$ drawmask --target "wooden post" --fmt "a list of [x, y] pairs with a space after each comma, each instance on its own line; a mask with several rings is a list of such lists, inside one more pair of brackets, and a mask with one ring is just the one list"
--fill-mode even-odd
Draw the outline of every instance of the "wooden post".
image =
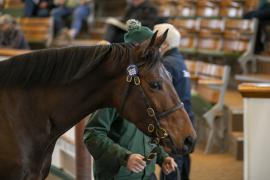
[[85, 126], [85, 123], [88, 118], [89, 117], [85, 117], [81, 122], [76, 125], [75, 129], [75, 133], [76, 151], [76, 179], [79, 180], [92, 180], [92, 173], [93, 175], [92, 168], [92, 159], [90, 154], [84, 144], [83, 139], [83, 134]]

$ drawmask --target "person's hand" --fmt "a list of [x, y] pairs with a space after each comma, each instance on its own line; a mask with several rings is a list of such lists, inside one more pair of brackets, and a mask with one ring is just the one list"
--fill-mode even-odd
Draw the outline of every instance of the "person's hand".
[[141, 172], [142, 171], [143, 171], [146, 166], [146, 162], [142, 159], [144, 158], [142, 155], [138, 154], [131, 154], [128, 159], [127, 162], [127, 168], [131, 171], [137, 173]]
[[163, 170], [164, 174], [168, 175], [169, 174], [173, 171], [175, 171], [175, 169], [177, 166], [177, 165], [172, 157], [166, 157], [162, 164], [162, 172]]

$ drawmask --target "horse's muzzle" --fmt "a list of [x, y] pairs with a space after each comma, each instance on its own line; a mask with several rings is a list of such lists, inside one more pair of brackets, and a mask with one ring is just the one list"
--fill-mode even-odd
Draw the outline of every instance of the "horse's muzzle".
[[188, 136], [184, 141], [184, 143], [183, 152], [181, 153], [185, 154], [192, 153], [194, 150], [196, 142], [196, 139], [192, 138], [194, 137]]
[[185, 155], [189, 153], [192, 153], [194, 150], [196, 142], [196, 139], [192, 138], [194, 137], [188, 136], [189, 137], [185, 138], [183, 145], [184, 146], [180, 149], [175, 146], [170, 138], [165, 138], [161, 140], [161, 144], [165, 146], [166, 147], [166, 151], [173, 154]]

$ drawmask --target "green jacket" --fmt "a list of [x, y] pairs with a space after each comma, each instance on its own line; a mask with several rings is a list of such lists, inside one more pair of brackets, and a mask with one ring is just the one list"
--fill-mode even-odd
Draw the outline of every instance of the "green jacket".
[[143, 172], [139, 173], [133, 173], [126, 168], [126, 164], [125, 159], [126, 154], [134, 153], [138, 153], [144, 156], [149, 154], [149, 152], [153, 149], [153, 145], [149, 145], [150, 138], [142, 133], [140, 130], [135, 127], [135, 125], [120, 117], [114, 108], [106, 108], [97, 111], [92, 115], [85, 129], [84, 136], [84, 141], [89, 151], [95, 160], [94, 170], [95, 178], [97, 180], [107, 180], [111, 179], [120, 180], [124, 180], [128, 179], [131, 180], [135, 180], [148, 179], [150, 175], [154, 172], [155, 166], [155, 162], [161, 165], [164, 159], [168, 154], [161, 147], [156, 159], [149, 163]]

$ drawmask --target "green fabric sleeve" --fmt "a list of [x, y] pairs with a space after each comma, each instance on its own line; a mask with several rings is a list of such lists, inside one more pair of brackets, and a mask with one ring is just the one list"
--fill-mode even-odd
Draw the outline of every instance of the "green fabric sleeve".
[[95, 160], [97, 166], [101, 169], [113, 172], [117, 172], [121, 165], [125, 165], [125, 160], [126, 155], [131, 153], [126, 149], [122, 147], [109, 138], [108, 135], [112, 123], [118, 116], [114, 108], [106, 108], [97, 111], [90, 117], [89, 121], [86, 126], [84, 133], [84, 141], [89, 151]]
[[157, 159], [156, 163], [161, 167], [163, 162], [165, 159], [165, 158], [169, 156], [169, 154], [165, 152], [164, 148], [161, 146], [159, 146], [159, 150], [157, 154]]

